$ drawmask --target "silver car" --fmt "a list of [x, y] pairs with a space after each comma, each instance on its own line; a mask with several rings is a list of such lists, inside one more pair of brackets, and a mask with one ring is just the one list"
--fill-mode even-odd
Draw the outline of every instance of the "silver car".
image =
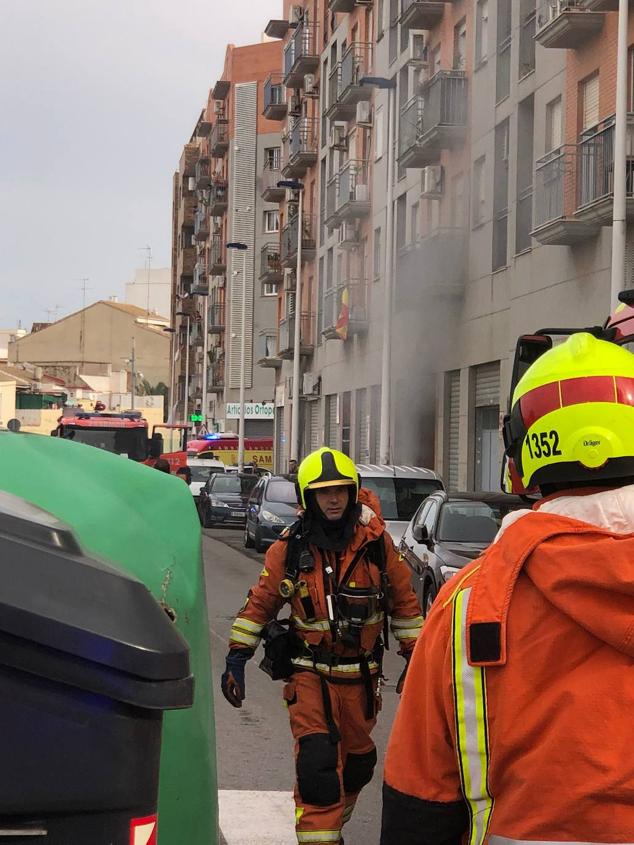
[[357, 464], [362, 486], [376, 494], [381, 504], [382, 515], [386, 522], [387, 529], [397, 547], [407, 526], [423, 501], [435, 491], [444, 489], [443, 482], [435, 472], [426, 468], [404, 465], [387, 465]]

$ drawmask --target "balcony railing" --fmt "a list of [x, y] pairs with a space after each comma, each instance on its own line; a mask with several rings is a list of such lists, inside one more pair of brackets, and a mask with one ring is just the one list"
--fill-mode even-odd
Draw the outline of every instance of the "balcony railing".
[[[288, 359], [293, 357], [294, 351], [294, 345], [295, 323], [296, 316], [293, 314], [282, 319], [279, 324], [278, 345], [278, 354], [280, 358]], [[313, 344], [311, 331], [312, 325], [312, 321], [309, 313], [302, 313], [300, 319], [300, 355], [311, 355], [313, 348]]]
[[296, 89], [304, 87], [304, 77], [315, 72], [319, 66], [319, 48], [317, 44], [317, 26], [302, 20], [298, 25], [284, 51], [284, 83], [286, 87]]
[[360, 85], [362, 77], [372, 74], [373, 48], [372, 43], [353, 42], [348, 48], [344, 54], [341, 61], [333, 71], [329, 79], [330, 91], [328, 117], [332, 120], [338, 119], [349, 120], [353, 116], [357, 104], [362, 101], [369, 101], [372, 96], [372, 87]]
[[308, 169], [316, 164], [318, 152], [319, 123], [317, 118], [305, 118], [297, 119], [291, 129], [287, 149], [287, 159], [284, 165], [283, 172], [286, 177], [295, 178], [302, 178]]
[[196, 212], [194, 226], [194, 235], [196, 240], [200, 242], [205, 241], [208, 237], [210, 232], [209, 219], [206, 207], [201, 207]]
[[367, 301], [367, 281], [359, 279], [351, 279], [325, 291], [324, 295], [323, 334], [326, 338], [345, 340], [352, 335], [366, 333], [368, 326]]
[[285, 188], [278, 188], [278, 182], [282, 179], [282, 175], [279, 162], [277, 166], [266, 166], [263, 171], [262, 176], [262, 188], [261, 193], [262, 199], [268, 202], [281, 202], [285, 196]]
[[187, 143], [184, 148], [180, 163], [181, 176], [186, 180], [187, 178], [195, 176], [195, 167], [200, 155], [200, 149], [197, 143]]
[[537, 19], [535, 39], [543, 46], [549, 48], [563, 48], [576, 49], [588, 38], [600, 31], [603, 25], [604, 17], [603, 12], [589, 11], [581, 0], [542, 0], [537, 9]]
[[229, 143], [229, 125], [227, 120], [219, 119], [214, 125], [211, 131], [209, 139], [209, 150], [212, 157], [219, 158], [223, 158], [228, 149]]
[[261, 250], [260, 259], [260, 268], [259, 279], [263, 282], [278, 282], [282, 280], [283, 274], [283, 270], [280, 257], [280, 245], [276, 242], [272, 242], [264, 245]]
[[260, 367], [267, 367], [276, 368], [281, 367], [282, 361], [277, 352], [278, 344], [277, 332], [273, 329], [267, 329], [260, 332], [257, 344], [257, 362]]
[[406, 29], [432, 29], [439, 23], [442, 18], [444, 10], [444, 2], [430, 2], [427, 0], [403, 0], [402, 5], [402, 12], [400, 18], [401, 26]]
[[194, 226], [197, 203], [196, 197], [192, 194], [181, 199], [180, 207], [181, 213], [181, 229], [191, 228]]
[[212, 364], [208, 372], [208, 392], [221, 392], [224, 390], [225, 382], [225, 368], [224, 355], [222, 359]]
[[211, 159], [207, 156], [203, 156], [196, 162], [195, 179], [195, 185], [198, 190], [207, 188], [211, 183]]
[[209, 271], [211, 275], [222, 275], [226, 270], [226, 253], [224, 243], [221, 234], [212, 234], [209, 252]]
[[223, 304], [214, 304], [209, 307], [208, 322], [208, 331], [217, 335], [225, 329], [225, 309]]
[[415, 243], [406, 245], [400, 252], [398, 262], [399, 284], [396, 294], [399, 308], [408, 308], [419, 307], [429, 296], [460, 296], [463, 292], [466, 274], [466, 234], [463, 228], [446, 227], [437, 229]]
[[[283, 267], [294, 267], [297, 259], [299, 228], [299, 215], [295, 215], [282, 230], [280, 243], [281, 249], [281, 262]], [[311, 261], [315, 256], [316, 243], [314, 222], [312, 216], [303, 214], [302, 227], [302, 262]]]
[[400, 133], [399, 164], [403, 167], [421, 167], [437, 163], [442, 150], [452, 148], [462, 143], [465, 135], [467, 122], [467, 79], [463, 71], [438, 71], [425, 86], [423, 93], [412, 98], [401, 110]]
[[226, 212], [228, 203], [228, 186], [225, 180], [216, 179], [212, 181], [209, 192], [209, 211], [212, 216], [221, 216]]
[[286, 93], [283, 80], [285, 79], [281, 73], [272, 73], [266, 80], [264, 86], [264, 104], [263, 115], [267, 118], [273, 120], [283, 120], [286, 116], [287, 112]]
[[194, 294], [206, 296], [209, 294], [209, 277], [206, 264], [203, 262], [199, 262], [195, 265], [194, 272], [193, 281], [191, 289], [191, 293]]
[[544, 244], [572, 245], [597, 232], [598, 228], [591, 232], [589, 226], [573, 218], [576, 208], [576, 192], [575, 188], [577, 160], [577, 145], [566, 145], [550, 152], [536, 161], [534, 187], [534, 213], [532, 237]]
[[328, 182], [327, 191], [326, 224], [329, 228], [337, 228], [345, 221], [361, 218], [367, 215], [371, 210], [368, 173], [368, 163], [363, 161], [351, 160], [346, 163], [339, 173]]
[[[612, 219], [612, 212], [614, 185], [614, 116], [606, 120], [592, 133], [582, 138], [577, 149], [577, 217], [586, 220], [594, 219], [604, 225], [608, 225]], [[625, 183], [627, 202], [627, 217], [631, 218], [634, 211], [634, 114], [629, 114], [627, 126]]]

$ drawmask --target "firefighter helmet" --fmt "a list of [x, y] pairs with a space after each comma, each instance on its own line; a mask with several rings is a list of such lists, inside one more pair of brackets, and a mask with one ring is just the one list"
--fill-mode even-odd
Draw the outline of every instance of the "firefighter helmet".
[[503, 424], [506, 453], [513, 471], [507, 475], [507, 490], [523, 494], [536, 485], [609, 480], [634, 475], [634, 355], [624, 348], [581, 331], [560, 345], [543, 354], [526, 372], [517, 385], [513, 396], [511, 412]]
[[346, 485], [354, 486], [355, 490], [354, 501], [358, 499], [359, 477], [354, 462], [342, 452], [326, 447], [322, 447], [307, 456], [301, 463], [298, 470], [298, 483], [300, 500], [303, 507], [307, 506], [305, 495], [307, 491], [328, 487]]

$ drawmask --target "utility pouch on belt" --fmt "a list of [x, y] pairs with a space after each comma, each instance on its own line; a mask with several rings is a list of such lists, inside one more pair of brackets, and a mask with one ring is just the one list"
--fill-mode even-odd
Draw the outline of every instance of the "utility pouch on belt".
[[299, 642], [294, 632], [290, 630], [290, 620], [274, 620], [266, 624], [261, 634], [264, 645], [264, 657], [258, 666], [273, 680], [287, 679], [295, 671], [291, 659], [298, 654]]

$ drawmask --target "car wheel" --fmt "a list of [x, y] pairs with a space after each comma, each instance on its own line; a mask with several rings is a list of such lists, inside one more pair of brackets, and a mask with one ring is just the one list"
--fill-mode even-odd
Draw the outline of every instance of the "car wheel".
[[423, 616], [425, 619], [429, 615], [435, 596], [432, 584], [428, 582], [425, 587], [423, 597], [422, 609], [423, 611]]
[[244, 540], [244, 547], [248, 549], [253, 548], [253, 542], [249, 534], [248, 527], [248, 523], [249, 522], [245, 523]]
[[260, 553], [265, 551], [265, 545], [263, 544], [259, 535], [257, 525], [254, 534], [254, 546], [256, 551]]
[[208, 508], [205, 508], [203, 516], [203, 526], [206, 528], [210, 528], [214, 527], [214, 522], [209, 512]]

